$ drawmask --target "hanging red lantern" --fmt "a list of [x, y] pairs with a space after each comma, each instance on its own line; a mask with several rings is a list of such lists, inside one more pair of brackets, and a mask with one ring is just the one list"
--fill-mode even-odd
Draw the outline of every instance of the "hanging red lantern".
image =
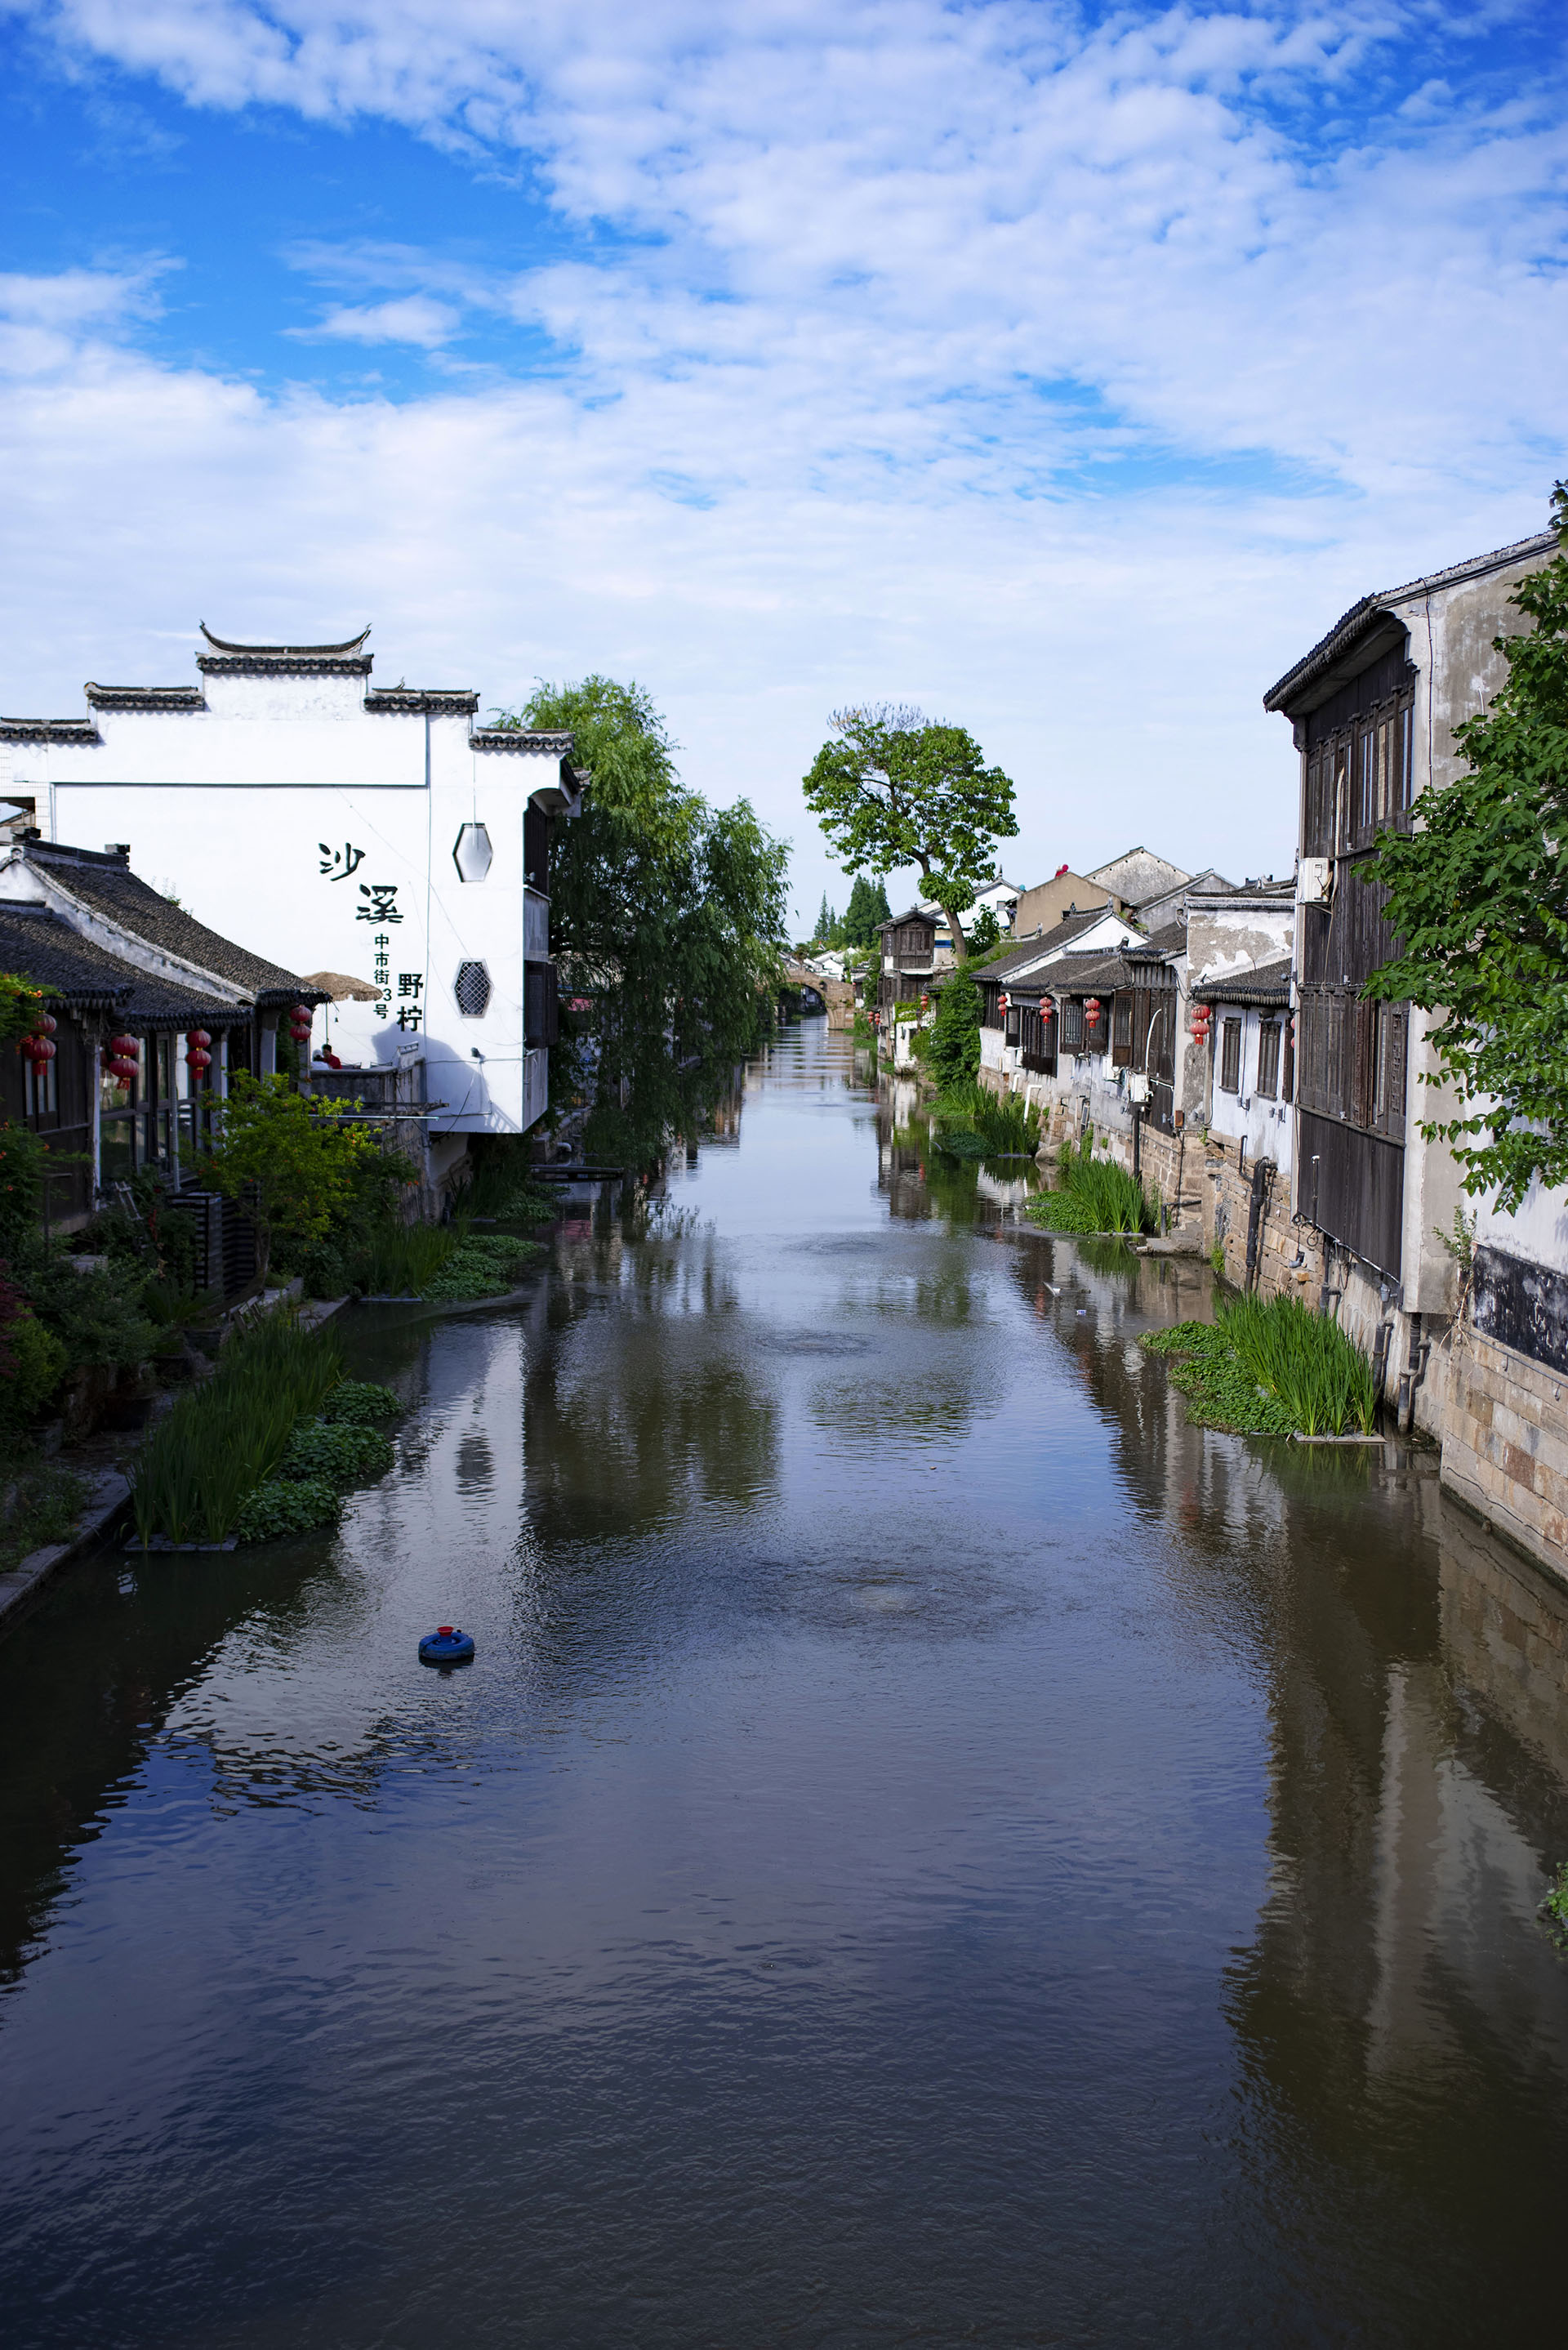
[[211, 1045], [212, 1040], [211, 1034], [202, 1027], [186, 1032], [187, 1045], [204, 1050]]
[[292, 1022], [304, 1024], [308, 1027], [312, 1023], [314, 1016], [313, 1007], [296, 1003], [292, 1009], [288, 1016]]
[[1092, 996], [1085, 1001], [1085, 1012], [1091, 1023], [1096, 1021], [1102, 1008], [1100, 999]]
[[136, 1060], [140, 1052], [140, 1040], [135, 1035], [122, 1034], [109, 1037], [107, 1049], [110, 1055]]
[[139, 1075], [139, 1064], [122, 1055], [110, 1056], [108, 1066], [109, 1074], [120, 1084], [129, 1086]]
[[54, 1043], [45, 1036], [37, 1036], [24, 1040], [24, 1049], [36, 1065], [44, 1064], [56, 1056], [57, 1048]]
[[54, 1017], [47, 1013], [43, 1013], [38, 1017], [35, 1035], [42, 1038], [53, 1036], [57, 1033], [57, 1024]]
[[1055, 1014], [1055, 1006], [1053, 999], [1042, 999], [1039, 1008], [1039, 1014], [1043, 1022], [1049, 1022]]

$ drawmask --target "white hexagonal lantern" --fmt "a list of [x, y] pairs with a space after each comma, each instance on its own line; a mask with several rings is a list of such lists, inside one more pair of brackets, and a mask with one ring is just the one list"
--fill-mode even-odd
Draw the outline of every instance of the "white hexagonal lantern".
[[452, 852], [455, 865], [461, 879], [466, 883], [482, 882], [486, 877], [493, 859], [493, 847], [485, 825], [472, 821], [461, 827]]

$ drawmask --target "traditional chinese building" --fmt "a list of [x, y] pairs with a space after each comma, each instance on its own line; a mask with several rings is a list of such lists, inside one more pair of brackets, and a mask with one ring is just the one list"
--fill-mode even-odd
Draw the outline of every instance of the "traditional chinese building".
[[[329, 646], [261, 646], [229, 643], [203, 629], [192, 686], [87, 686], [85, 718], [0, 721], [0, 795], [30, 815], [46, 842], [131, 843], [138, 869], [213, 931], [236, 931], [288, 970], [332, 975], [334, 1001], [319, 1013], [315, 1044], [344, 1062], [344, 1082], [417, 1087], [432, 1138], [431, 1174], [439, 1180], [475, 1132], [525, 1133], [548, 1104], [548, 1051], [556, 1031], [556, 982], [547, 937], [551, 821], [581, 805], [570, 735], [481, 726], [477, 691], [373, 686], [368, 634]], [[258, 1066], [270, 1066], [265, 1009], [255, 1044]]]

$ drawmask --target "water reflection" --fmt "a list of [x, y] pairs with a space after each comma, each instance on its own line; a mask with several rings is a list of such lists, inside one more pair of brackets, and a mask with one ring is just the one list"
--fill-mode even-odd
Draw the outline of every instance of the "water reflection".
[[[1010, 1178], [924, 1159], [915, 1115], [817, 1028], [763, 1055], [693, 1168], [570, 1203], [549, 1273], [520, 1312], [356, 1317], [353, 1367], [400, 1388], [397, 1467], [327, 1540], [273, 1553], [81, 1571], [0, 1652], [0, 1950], [13, 1986], [0, 2011], [0, 2292], [19, 2340], [442, 2350], [472, 2342], [939, 2341], [1468, 2342], [1554, 2317], [1568, 1972], [1533, 1918], [1550, 1862], [1568, 1852], [1568, 1601], [1443, 1500], [1430, 1455], [1405, 1446], [1323, 1451], [1196, 1430], [1141, 1333], [1211, 1307], [1208, 1269], [1044, 1234], [1019, 1223]], [[452, 1616], [480, 1638], [475, 1671], [446, 1681], [417, 1669], [418, 1632]]]

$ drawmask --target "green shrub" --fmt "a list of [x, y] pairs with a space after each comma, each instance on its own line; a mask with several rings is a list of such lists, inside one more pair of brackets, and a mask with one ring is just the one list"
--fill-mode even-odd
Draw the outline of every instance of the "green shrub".
[[940, 1092], [975, 1078], [981, 1061], [980, 1023], [982, 1005], [980, 988], [964, 965], [961, 963], [940, 992], [926, 1058]]
[[327, 1422], [365, 1424], [397, 1416], [401, 1408], [396, 1395], [389, 1388], [368, 1382], [343, 1380], [327, 1395], [319, 1416]]
[[352, 1421], [330, 1422], [317, 1419], [297, 1423], [275, 1471], [276, 1477], [301, 1482], [323, 1479], [341, 1488], [379, 1478], [392, 1466], [394, 1454], [390, 1440], [378, 1428]]
[[23, 1278], [28, 1299], [38, 1317], [64, 1347], [67, 1370], [88, 1365], [127, 1367], [145, 1361], [154, 1349], [158, 1332], [141, 1307], [143, 1278], [129, 1266], [79, 1273], [67, 1257], [38, 1253], [26, 1266]]
[[1558, 1865], [1552, 1888], [1540, 1906], [1540, 1913], [1549, 1925], [1559, 1942], [1568, 1942], [1568, 1862]]
[[[0, 1439], [11, 1449], [22, 1440], [29, 1421], [55, 1392], [67, 1370], [66, 1350], [56, 1336], [30, 1312], [24, 1309], [12, 1315], [0, 1325]], [[0, 1284], [0, 1295], [16, 1297], [9, 1284]]]
[[342, 1500], [333, 1483], [324, 1478], [296, 1481], [268, 1481], [246, 1497], [233, 1528], [242, 1544], [296, 1536], [335, 1523], [340, 1513]]
[[7, 1572], [37, 1547], [70, 1539], [87, 1500], [87, 1490], [78, 1476], [53, 1467], [37, 1469], [18, 1479], [9, 1493], [0, 1518], [0, 1572]]
[[476, 1147], [471, 1146], [472, 1170], [469, 1181], [458, 1195], [455, 1211], [462, 1220], [482, 1217], [503, 1222], [535, 1223], [552, 1220], [560, 1209], [560, 1198], [550, 1186], [539, 1182], [534, 1173], [530, 1145], [506, 1138], [476, 1138]]
[[15, 1261], [22, 1249], [32, 1241], [38, 1231], [43, 1194], [43, 1176], [47, 1152], [32, 1129], [0, 1120], [0, 1257]]

